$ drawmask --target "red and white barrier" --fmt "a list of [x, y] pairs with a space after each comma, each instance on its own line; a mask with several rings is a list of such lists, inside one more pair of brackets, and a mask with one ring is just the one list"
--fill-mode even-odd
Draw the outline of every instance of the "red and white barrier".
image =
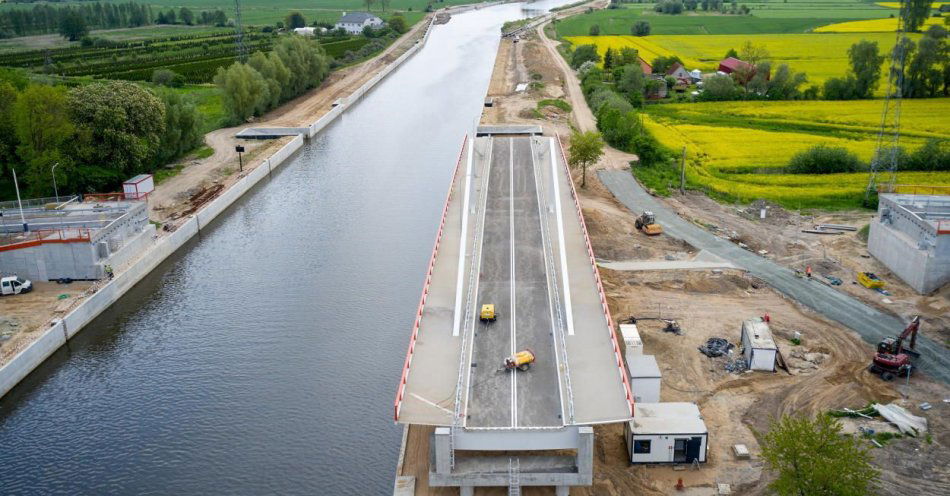
[[556, 135], [571, 191], [572, 198], [574, 202], [585, 241], [589, 258], [599, 294], [602, 308], [608, 324], [608, 329], [615, 355], [615, 359], [624, 385], [626, 397], [631, 417], [634, 411], [634, 401], [626, 369], [614, 329], [615, 325], [611, 315], [590, 241], [586, 225], [578, 199], [568, 163], [560, 136]]
[[443, 209], [439, 228], [429, 262], [424, 285], [413, 325], [410, 341], [394, 403], [394, 421], [398, 421], [402, 401], [404, 396], [415, 345], [421, 323], [422, 316], [431, 283], [433, 270], [440, 245], [445, 225], [447, 213], [454, 188], [454, 183], [457, 176], [468, 135], [463, 140]]

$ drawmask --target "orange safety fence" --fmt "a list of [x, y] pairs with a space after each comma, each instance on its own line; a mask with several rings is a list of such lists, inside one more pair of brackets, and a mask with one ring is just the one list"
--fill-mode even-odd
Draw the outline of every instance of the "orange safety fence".
[[91, 239], [91, 228], [65, 228], [63, 229], [47, 229], [32, 231], [24, 234], [24, 236], [11, 243], [0, 244], [0, 252], [20, 249], [52, 243], [68, 243], [89, 242]]
[[937, 222], [937, 234], [940, 235], [950, 234], [950, 220], [941, 220]]

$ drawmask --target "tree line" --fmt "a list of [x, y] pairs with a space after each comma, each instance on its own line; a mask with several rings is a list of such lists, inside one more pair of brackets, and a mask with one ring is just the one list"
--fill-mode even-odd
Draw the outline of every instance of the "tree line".
[[121, 186], [121, 182], [139, 173], [154, 171], [157, 167], [194, 149], [202, 143], [202, 117], [191, 99], [166, 90], [153, 91], [128, 82], [93, 83], [71, 88], [32, 82], [19, 72], [7, 69], [0, 72], [0, 194], [7, 198], [13, 195], [12, 168], [16, 171], [22, 196], [52, 196], [53, 190], [52, 168], [56, 163], [56, 183], [61, 194], [117, 191]]
[[89, 28], [104, 29], [138, 27], [152, 24], [153, 15], [150, 6], [133, 2], [121, 3], [97, 3], [86, 5], [72, 5], [60, 7], [47, 4], [38, 4], [29, 9], [13, 9], [0, 11], [0, 38], [4, 38], [37, 34], [58, 33], [63, 22], [80, 22]]
[[224, 105], [233, 124], [244, 122], [252, 116], [258, 116], [286, 101], [302, 94], [308, 90], [319, 85], [329, 73], [330, 59], [317, 41], [301, 36], [286, 36], [279, 41], [270, 53], [256, 52], [245, 62], [238, 61], [226, 68], [219, 68], [214, 79], [215, 84], [222, 90]]

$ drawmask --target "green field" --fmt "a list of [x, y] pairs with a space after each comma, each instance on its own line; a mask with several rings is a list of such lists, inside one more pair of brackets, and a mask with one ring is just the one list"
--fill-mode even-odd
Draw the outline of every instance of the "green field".
[[636, 4], [617, 9], [607, 9], [572, 17], [556, 24], [559, 36], [587, 36], [592, 25], [599, 25], [601, 35], [630, 35], [632, 25], [640, 20], [650, 23], [652, 34], [688, 35], [693, 34], [748, 34], [771, 33], [804, 33], [823, 25], [852, 20], [885, 18], [892, 14], [893, 10], [867, 3], [843, 0], [816, 2], [812, 0], [807, 2], [771, 3], [741, 3], [752, 9], [751, 15], [730, 15], [697, 11], [674, 15], [665, 15], [654, 12], [651, 5]]

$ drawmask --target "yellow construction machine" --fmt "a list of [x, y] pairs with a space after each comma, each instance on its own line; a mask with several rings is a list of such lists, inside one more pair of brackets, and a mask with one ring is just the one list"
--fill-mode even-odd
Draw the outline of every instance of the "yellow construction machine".
[[529, 349], [520, 351], [509, 357], [505, 358], [504, 363], [505, 370], [512, 370], [517, 369], [523, 371], [527, 371], [535, 360], [535, 355], [533, 351]]
[[480, 315], [480, 320], [483, 322], [494, 322], [497, 317], [495, 310], [494, 304], [483, 304], [481, 308]]
[[660, 235], [663, 231], [662, 227], [656, 223], [654, 213], [650, 211], [644, 211], [636, 220], [636, 228], [642, 231], [649, 236]]

